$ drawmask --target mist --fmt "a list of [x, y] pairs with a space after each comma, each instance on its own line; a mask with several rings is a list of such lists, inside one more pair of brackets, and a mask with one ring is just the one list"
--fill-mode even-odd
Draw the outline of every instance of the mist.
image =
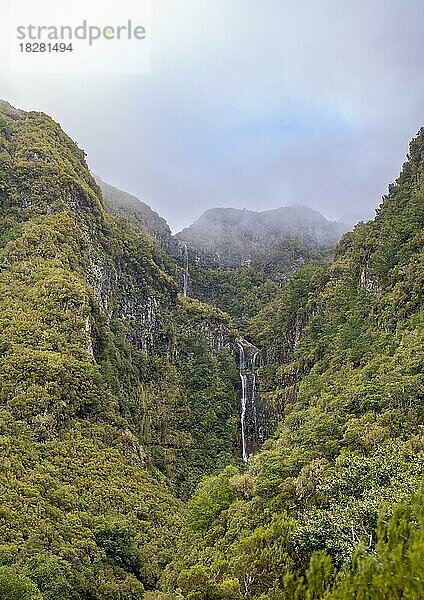
[[327, 218], [352, 223], [371, 218], [390, 182], [396, 178], [412, 138], [423, 124], [424, 76], [422, 68], [424, 16], [421, 0], [360, 0], [354, 3], [329, 0], [298, 2], [291, 0], [154, 0], [152, 17], [150, 73], [135, 75], [22, 75], [3, 70], [0, 79], [0, 96], [21, 109], [46, 111], [85, 149], [90, 168], [108, 182], [139, 197], [167, 219], [174, 233], [184, 228], [210, 207], [229, 207], [267, 210], [298, 203], [321, 211]]

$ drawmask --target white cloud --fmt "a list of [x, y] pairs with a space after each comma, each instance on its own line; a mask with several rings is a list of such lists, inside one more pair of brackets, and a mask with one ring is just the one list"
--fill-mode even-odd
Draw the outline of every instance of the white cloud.
[[410, 139], [422, 124], [424, 97], [424, 77], [422, 69], [424, 19], [421, 0], [304, 0], [177, 0], [154, 0], [152, 19], [152, 70], [150, 75], [95, 77], [79, 76], [56, 77], [10, 76], [3, 82], [4, 96], [23, 107], [40, 109], [53, 115], [88, 152], [89, 162], [102, 177], [138, 195], [169, 219], [174, 229], [184, 226], [209, 206], [226, 205], [269, 208], [294, 202], [316, 207], [332, 218], [349, 214], [368, 216], [398, 171]]

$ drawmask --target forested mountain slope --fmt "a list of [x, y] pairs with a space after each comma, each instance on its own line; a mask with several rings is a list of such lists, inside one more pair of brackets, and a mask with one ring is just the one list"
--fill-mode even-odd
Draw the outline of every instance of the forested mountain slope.
[[249, 319], [259, 312], [262, 307], [278, 295], [281, 284], [306, 264], [326, 264], [331, 258], [334, 245], [347, 227], [340, 223], [328, 221], [318, 212], [303, 206], [294, 206], [261, 212], [233, 209], [210, 209], [188, 228], [173, 236], [166, 221], [146, 204], [130, 194], [104, 182], [99, 176], [94, 176], [102, 191], [106, 211], [114, 217], [130, 221], [157, 240], [164, 251], [173, 258], [179, 267], [175, 277], [181, 292], [215, 306], [231, 315], [240, 329], [244, 330]]
[[245, 474], [228, 467], [221, 475], [207, 478], [190, 501], [186, 533], [178, 556], [162, 581], [166, 590], [180, 590], [186, 598], [246, 598], [271, 599], [350, 598], [424, 598], [423, 436], [423, 315], [424, 129], [411, 144], [409, 158], [395, 184], [391, 186], [373, 222], [359, 225], [339, 242], [334, 261], [327, 267], [308, 267], [289, 280], [281, 295], [252, 320], [250, 338], [264, 349], [265, 366], [259, 370], [262, 392], [282, 408], [285, 415], [273, 440], [268, 441], [261, 452], [251, 459]]
[[108, 213], [115, 217], [125, 219], [141, 225], [145, 232], [153, 236], [167, 252], [173, 254], [177, 251], [178, 243], [173, 239], [171, 231], [165, 219], [151, 209], [151, 207], [134, 196], [103, 181], [99, 176], [95, 175], [95, 179], [99, 186], [102, 192], [105, 208]]
[[[87, 168], [83, 152], [47, 115], [20, 111], [0, 101], [0, 570], [0, 600], [235, 600], [423, 598], [423, 356], [422, 297], [423, 283], [424, 131], [413, 141], [407, 163], [383, 202], [374, 221], [359, 225], [339, 241], [333, 262], [325, 267], [326, 252], [308, 255], [292, 241], [259, 264], [230, 270], [218, 283], [226, 294], [224, 304], [243, 327], [243, 340], [230, 315], [216, 307], [221, 291], [212, 289], [217, 276], [212, 264], [197, 273], [201, 300], [211, 299], [216, 306], [178, 294], [182, 263], [174, 246], [167, 252], [167, 224], [149, 208], [127, 212], [129, 199], [113, 191], [105, 205], [101, 190]], [[241, 387], [247, 380], [274, 417], [283, 416], [277, 430], [245, 467], [240, 459]], [[246, 347], [251, 350], [248, 365], [241, 359]]]
[[347, 229], [343, 224], [329, 221], [318, 212], [304, 206], [291, 206], [275, 210], [260, 212], [228, 208], [209, 209], [193, 224], [174, 236], [186, 249], [189, 276], [188, 288], [190, 295], [217, 306], [231, 315], [241, 330], [245, 330], [248, 321], [268, 303], [278, 295], [281, 285], [306, 264], [325, 264], [330, 261], [335, 243]]
[[107, 216], [99, 188], [86, 167], [83, 152], [45, 114], [19, 112], [3, 101], [0, 105], [0, 410], [2, 454], [1, 497], [0, 589], [11, 589], [7, 598], [142, 598], [143, 589], [154, 588], [163, 567], [171, 559], [185, 506], [175, 496], [185, 497], [204, 473], [233, 460], [236, 422], [235, 393], [235, 368], [231, 347], [233, 332], [227, 316], [200, 303], [177, 298], [176, 265], [137, 224]]
[[284, 241], [296, 240], [307, 246], [326, 246], [336, 242], [347, 229], [343, 224], [326, 220], [319, 212], [306, 207], [296, 205], [260, 212], [245, 209], [223, 208], [209, 209], [194, 223], [177, 234], [177, 238], [206, 257], [222, 268], [234, 268], [247, 261], [253, 261], [275, 245]]
[[306, 264], [324, 264], [330, 260], [334, 244], [348, 228], [342, 224], [326, 220], [319, 212], [304, 206], [297, 205], [262, 212], [229, 208], [217, 208], [206, 211], [199, 219], [176, 235], [176, 239], [187, 247], [189, 270], [189, 293], [202, 300], [213, 304], [232, 315], [240, 329], [244, 330], [249, 319], [259, 312], [263, 306], [278, 295], [281, 284]]

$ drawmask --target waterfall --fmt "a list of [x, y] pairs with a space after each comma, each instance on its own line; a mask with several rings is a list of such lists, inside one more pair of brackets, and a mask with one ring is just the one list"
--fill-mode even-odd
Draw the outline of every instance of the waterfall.
[[246, 365], [244, 348], [242, 344], [238, 341], [237, 342], [240, 350], [239, 359], [239, 369], [242, 387], [241, 410], [240, 424], [241, 424], [242, 452], [243, 461], [247, 462], [248, 458], [246, 440], [246, 427], [245, 427], [247, 403], [247, 376], [244, 372]]
[[259, 351], [256, 351], [253, 357], [252, 366], [252, 377], [253, 381], [252, 388], [252, 404], [254, 420], [254, 429], [256, 434], [258, 433], [258, 429], [257, 408], [256, 404], [257, 394], [257, 382], [256, 375], [257, 363], [257, 359], [259, 355]]
[[244, 462], [248, 462], [249, 451], [253, 451], [257, 449], [258, 441], [258, 431], [257, 400], [258, 396], [257, 389], [256, 371], [258, 364], [259, 351], [255, 347], [244, 340], [238, 339], [236, 342], [239, 349], [239, 371], [241, 382], [241, 403], [240, 420], [242, 451], [242, 457]]
[[184, 244], [183, 249], [184, 247], [183, 254], [184, 263], [183, 268], [183, 297], [187, 297], [188, 286], [189, 276], [189, 260], [188, 249], [187, 244]]

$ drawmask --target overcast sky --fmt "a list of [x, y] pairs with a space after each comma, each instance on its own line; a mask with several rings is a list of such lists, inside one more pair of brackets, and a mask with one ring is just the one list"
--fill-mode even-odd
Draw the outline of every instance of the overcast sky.
[[424, 122], [424, 1], [418, 0], [154, 0], [151, 29], [152, 73], [143, 75], [82, 75], [62, 76], [0, 75], [0, 96], [21, 108], [41, 110], [54, 117], [88, 154], [89, 167], [107, 181], [138, 196], [166, 218], [175, 232], [187, 225], [209, 207], [228, 206], [262, 210], [300, 203], [318, 209], [328, 218], [354, 221], [371, 218], [390, 182], [398, 175], [410, 141]]

